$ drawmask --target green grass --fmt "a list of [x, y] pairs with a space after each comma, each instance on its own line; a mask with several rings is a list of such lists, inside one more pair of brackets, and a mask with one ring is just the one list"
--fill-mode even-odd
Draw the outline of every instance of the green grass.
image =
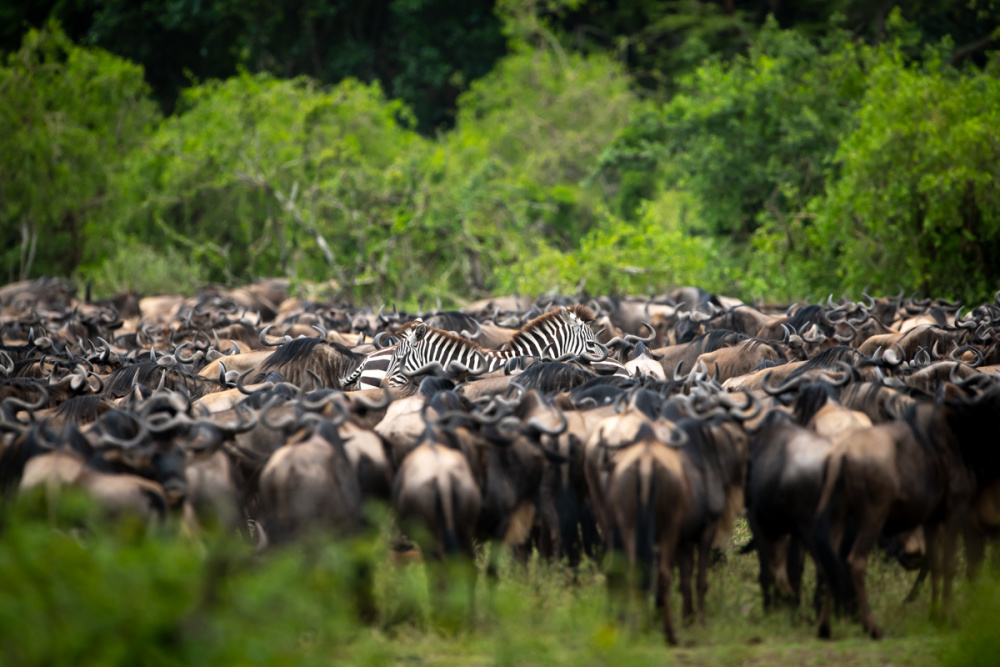
[[[750, 536], [741, 521], [725, 558], [710, 571], [706, 627], [685, 626], [679, 622], [680, 595], [671, 593], [681, 646], [666, 648], [658, 631], [637, 632], [621, 625], [609, 611], [603, 574], [594, 563], [585, 563], [576, 574], [533, 556], [524, 564], [502, 556], [498, 585], [488, 586], [481, 561], [474, 614], [464, 606], [468, 598], [457, 586], [432, 606], [424, 566], [391, 564], [384, 533], [346, 544], [320, 540], [256, 555], [234, 540], [216, 539], [196, 544], [177, 536], [171, 527], [165, 534], [147, 535], [135, 525], [105, 527], [84, 510], [70, 506], [74, 528], [50, 513], [13, 517], [0, 537], [0, 664], [255, 664], [572, 665], [781, 665], [992, 664], [1000, 651], [995, 628], [1000, 616], [1000, 586], [988, 576], [973, 586], [962, 579], [957, 583], [956, 616], [962, 624], [933, 624], [929, 620], [929, 586], [915, 604], [902, 602], [915, 575], [877, 557], [871, 563], [869, 582], [875, 612], [887, 636], [877, 643], [864, 636], [857, 622], [835, 619], [832, 642], [818, 640], [809, 607], [763, 614], [758, 588], [756, 556], [736, 553]], [[353, 600], [357, 588], [348, 573], [374, 558], [375, 599], [380, 620], [372, 627], [358, 623]], [[804, 598], [811, 599], [814, 572], [807, 566]]]
[[[874, 608], [886, 628], [886, 638], [876, 643], [863, 634], [858, 624], [844, 618], [834, 621], [834, 641], [817, 640], [811, 611], [805, 603], [798, 612], [785, 610], [764, 614], [757, 582], [757, 561], [754, 555], [739, 556], [737, 551], [750, 537], [742, 521], [723, 562], [710, 571], [705, 627], [678, 625], [679, 647], [667, 649], [658, 631], [634, 632], [620, 626], [609, 612], [602, 573], [591, 563], [585, 564], [576, 582], [565, 568], [544, 564], [535, 556], [524, 567], [506, 558], [491, 608], [485, 603], [490, 597], [481, 576], [475, 627], [454, 635], [425, 630], [422, 623], [410, 623], [373, 633], [373, 641], [386, 641], [385, 650], [397, 660], [425, 664], [527, 664], [550, 665], [663, 664], [665, 660], [694, 665], [815, 665], [851, 663], [855, 665], [938, 664], [943, 650], [955, 636], [954, 628], [933, 626], [927, 619], [929, 588], [915, 604], [902, 602], [916, 575], [876, 558], [870, 576]], [[420, 575], [412, 566], [405, 571], [385, 571], [381, 575], [392, 580]], [[811, 599], [815, 571], [810, 563], [805, 574], [806, 598]], [[676, 621], [680, 611], [680, 596], [676, 589], [670, 594]]]

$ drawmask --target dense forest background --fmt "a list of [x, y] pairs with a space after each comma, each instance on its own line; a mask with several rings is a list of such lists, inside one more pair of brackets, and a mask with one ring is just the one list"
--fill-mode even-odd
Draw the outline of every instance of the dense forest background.
[[1000, 2], [985, 0], [878, 2], [855, 0], [640, 0], [617, 2], [573, 0], [385, 0], [359, 3], [346, 0], [45, 0], [29, 3], [0, 0], [0, 281], [50, 274], [92, 281], [97, 292], [190, 290], [207, 281], [237, 283], [265, 274], [332, 283], [344, 296], [363, 301], [442, 299], [446, 304], [496, 292], [559, 290], [632, 293], [691, 283], [749, 299], [781, 300], [808, 292], [933, 290], [935, 295], [981, 299], [1000, 285]]

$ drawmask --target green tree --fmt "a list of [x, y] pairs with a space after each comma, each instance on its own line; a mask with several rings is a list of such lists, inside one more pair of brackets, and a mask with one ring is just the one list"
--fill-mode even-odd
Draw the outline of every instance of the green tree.
[[115, 214], [115, 231], [109, 247], [93, 246], [89, 271], [96, 271], [104, 257], [115, 251], [127, 254], [135, 244], [179, 248], [207, 269], [207, 278], [230, 283], [262, 275], [287, 274], [315, 280], [336, 279], [346, 287], [379, 273], [376, 249], [391, 233], [395, 207], [400, 204], [408, 184], [405, 157], [410, 147], [422, 140], [397, 119], [409, 115], [401, 102], [387, 102], [377, 84], [367, 85], [348, 79], [327, 91], [308, 79], [278, 80], [269, 75], [244, 73], [225, 81], [212, 81], [185, 91], [180, 113], [165, 121], [149, 139], [143, 150], [132, 155], [117, 186], [123, 193]]
[[835, 281], [857, 288], [869, 283], [890, 290], [898, 284], [921, 288], [929, 293], [975, 300], [990, 296], [1000, 281], [1000, 193], [995, 186], [1000, 179], [1000, 81], [997, 77], [999, 62], [984, 71], [943, 66], [940, 58], [928, 57], [922, 65], [909, 64], [897, 46], [886, 46], [879, 64], [873, 68], [854, 131], [843, 141], [837, 153], [840, 176], [809, 207], [817, 222], [813, 238], [829, 266], [839, 266]]
[[142, 68], [98, 49], [74, 46], [57, 25], [52, 24], [40, 31], [29, 31], [20, 50], [8, 56], [0, 71], [0, 236], [3, 240], [0, 256], [6, 280], [44, 274], [70, 275], [82, 258], [87, 222], [100, 219], [115, 194], [109, 185], [125, 157], [134, 150], [158, 116], [143, 79]]

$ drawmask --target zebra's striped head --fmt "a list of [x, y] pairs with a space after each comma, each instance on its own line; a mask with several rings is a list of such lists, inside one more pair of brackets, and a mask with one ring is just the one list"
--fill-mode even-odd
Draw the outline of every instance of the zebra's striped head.
[[557, 356], [564, 354], [573, 354], [578, 355], [588, 353], [594, 353], [597, 348], [597, 338], [588, 322], [593, 318], [592, 314], [588, 309], [580, 307], [567, 308], [562, 306], [558, 312], [560, 321], [568, 330], [568, 335], [561, 337], [562, 348]]
[[386, 370], [385, 379], [389, 386], [400, 386], [406, 383], [406, 378], [401, 374], [405, 361], [428, 332], [428, 328], [426, 324], [417, 321], [404, 324], [397, 332], [399, 340], [394, 353]]

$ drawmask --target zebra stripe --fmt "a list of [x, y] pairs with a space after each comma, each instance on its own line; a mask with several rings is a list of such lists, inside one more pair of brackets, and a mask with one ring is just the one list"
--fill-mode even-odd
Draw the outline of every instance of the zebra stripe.
[[[436, 362], [446, 369], [452, 362], [458, 362], [468, 368], [480, 368], [484, 359], [486, 372], [498, 370], [511, 359], [520, 356], [557, 358], [567, 355], [595, 354], [600, 349], [596, 336], [587, 323], [574, 312], [562, 308], [558, 311], [541, 316], [530, 322], [502, 350], [484, 350], [474, 343], [450, 333], [428, 327], [422, 323], [411, 324], [400, 336], [400, 340], [382, 378], [388, 378], [389, 386], [401, 386], [410, 381], [407, 375], [430, 363]], [[592, 364], [598, 372], [630, 375], [624, 365], [609, 359]]]
[[403, 386], [409, 382], [409, 375], [430, 363], [436, 362], [446, 369], [454, 362], [461, 364], [467, 368], [489, 370], [488, 358], [489, 352], [480, 350], [474, 343], [438, 329], [432, 329], [421, 323], [402, 334], [394, 355], [385, 376], [390, 387]]
[[393, 345], [368, 354], [351, 374], [340, 381], [344, 390], [350, 390], [357, 384], [356, 389], [362, 390], [380, 387], [397, 347]]

